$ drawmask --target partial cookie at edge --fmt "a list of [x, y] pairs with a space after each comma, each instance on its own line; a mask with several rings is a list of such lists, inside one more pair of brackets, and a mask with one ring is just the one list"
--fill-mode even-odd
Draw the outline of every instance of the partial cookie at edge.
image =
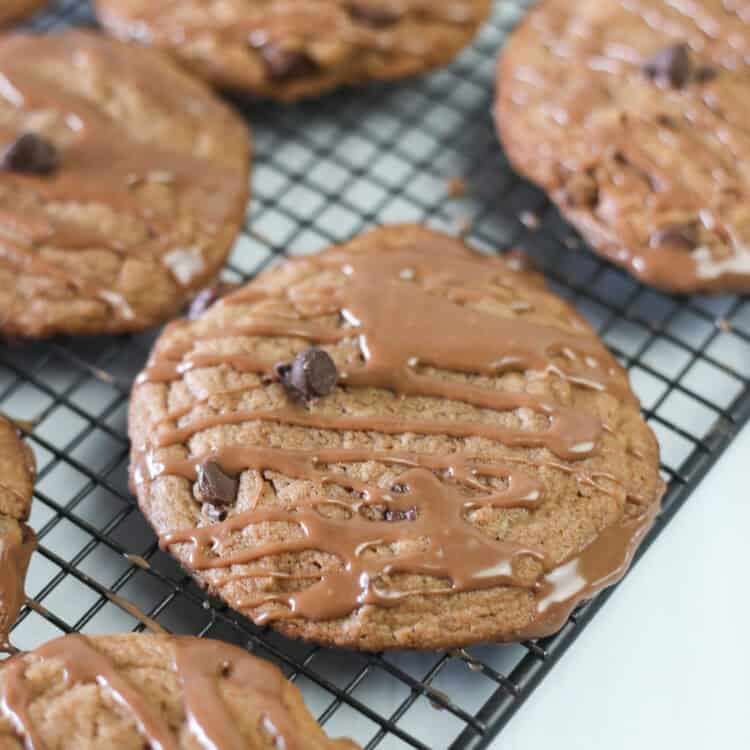
[[30, 447], [19, 438], [15, 426], [0, 414], [0, 504], [0, 650], [7, 647], [8, 633], [24, 602], [23, 586], [27, 568], [35, 545], [34, 533], [25, 524], [30, 512], [35, 472], [35, 461]]
[[52, 641], [31, 652], [14, 657], [0, 667], [0, 745], [7, 750], [53, 747], [63, 750], [110, 750], [114, 748], [160, 747], [164, 750], [186, 750], [200, 746], [226, 750], [241, 747], [252, 750], [286, 747], [302, 750], [358, 750], [350, 740], [329, 740], [309, 713], [298, 690], [286, 680], [277, 667], [228, 643], [195, 638], [138, 634], [90, 637], [74, 634]]
[[219, 87], [250, 95], [290, 100], [318, 95], [341, 85], [400, 78], [417, 74], [450, 62], [473, 38], [491, 8], [490, 0], [447, 0], [438, 4], [428, 0], [259, 0], [249, 3], [244, 0], [170, 3], [158, 7], [149, 0], [98, 0], [95, 4], [100, 22], [116, 36], [166, 49], [187, 67]]
[[625, 5], [613, 0], [587, 0], [573, 4], [559, 0], [542, 0], [524, 19], [501, 52], [498, 68], [497, 125], [508, 156], [518, 171], [544, 188], [568, 219], [600, 253], [652, 286], [675, 292], [750, 290], [750, 171], [750, 145], [740, 104], [750, 91], [750, 22], [718, 0], [707, 0], [691, 5], [695, 18], [682, 14], [675, 3], [636, 1]]
[[194, 293], [215, 278], [241, 228], [247, 202], [250, 140], [244, 123], [203, 84], [190, 78], [161, 54], [147, 49], [134, 53], [132, 47], [90, 32], [70, 31], [52, 35], [10, 35], [0, 38], [0, 72], [16, 95], [0, 102], [4, 170], [0, 171], [0, 331], [7, 337], [44, 337], [56, 334], [104, 334], [142, 330], [174, 316]]

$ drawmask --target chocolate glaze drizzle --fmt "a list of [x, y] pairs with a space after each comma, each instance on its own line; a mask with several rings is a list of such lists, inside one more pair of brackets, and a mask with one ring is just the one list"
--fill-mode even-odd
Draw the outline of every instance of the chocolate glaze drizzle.
[[[331, 285], [311, 291], [302, 283], [286, 291], [270, 291], [253, 284], [218, 303], [226, 307], [283, 299], [295, 312], [286, 316], [250, 307], [247, 320], [231, 325], [201, 326], [196, 336], [158, 345], [136, 387], [169, 383], [198, 368], [221, 367], [268, 377], [275, 363], [247, 355], [198, 353], [194, 350], [207, 342], [246, 336], [285, 337], [321, 345], [358, 340], [358, 355], [338, 362], [339, 380], [345, 389], [378, 388], [403, 397], [426, 397], [464, 403], [482, 410], [464, 422], [437, 416], [417, 419], [326, 413], [290, 402], [282, 408], [232, 411], [187, 419], [190, 410], [174, 411], [156, 423], [147, 444], [133, 448], [132, 479], [141, 492], [164, 476], [178, 476], [194, 483], [200, 463], [215, 460], [231, 476], [250, 470], [258, 480], [251, 507], [213, 525], [162, 532], [161, 546], [188, 545], [188, 565], [199, 572], [238, 566], [234, 579], [276, 582], [275, 590], [251, 588], [252, 594], [228, 597], [231, 604], [260, 623], [297, 617], [318, 621], [345, 617], [363, 605], [393, 607], [414, 594], [441, 596], [502, 586], [524, 588], [535, 598], [537, 615], [523, 635], [549, 633], [561, 627], [574, 605], [620, 577], [658, 509], [657, 497], [636, 497], [628, 491], [629, 480], [589, 470], [583, 462], [599, 453], [607, 427], [595, 415], [544, 396], [469, 383], [444, 373], [493, 377], [519, 371], [534, 379], [556, 378], [578, 389], [608, 393], [622, 401], [634, 403], [619, 365], [586, 327], [561, 308], [565, 328], [516, 317], [505, 318], [465, 304], [496, 296], [498, 285], [534, 288], [533, 278], [512, 272], [498, 259], [482, 258], [447, 237], [425, 232], [426, 240], [402, 246], [383, 246], [377, 253], [336, 249], [304, 261], [311, 270], [333, 274]], [[630, 512], [564, 561], [551, 560], [539, 549], [496, 539], [471, 523], [471, 514], [483, 508], [522, 508], [533, 511], [545, 503], [545, 487], [528, 473], [544, 466], [564, 471], [605, 493], [612, 484], [629, 495]], [[180, 460], [172, 450], [209, 428], [255, 421], [307, 426], [313, 430], [487, 438], [504, 446], [547, 449], [550, 457], [511, 454], [500, 459], [466, 451], [450, 455], [351, 448], [308, 451], [235, 444]], [[293, 507], [262, 505], [268, 472], [312, 483], [317, 489]], [[273, 564], [275, 556], [320, 551], [334, 556], [340, 564], [288, 574]], [[356, 480], [339, 467], [375, 461], [400, 471], [394, 488]], [[258, 525], [280, 525], [289, 530], [282, 539], [231, 551], [239, 533]], [[483, 418], [486, 409], [492, 414], [522, 411], [543, 417], [548, 427], [532, 430]], [[425, 576], [432, 582], [420, 591], [393, 589], [400, 574]], [[530, 579], [518, 564], [531, 558], [545, 571], [541, 579]], [[356, 499], [332, 499], [325, 489], [337, 485]], [[333, 314], [340, 316], [339, 327], [320, 320]]]
[[31, 556], [36, 546], [36, 538], [33, 532], [27, 526], [20, 525], [21, 533], [18, 539], [12, 533], [0, 537], [0, 652], [9, 650], [10, 646], [8, 639], [9, 632], [19, 613], [25, 601], [24, 583]]
[[[535, 6], [509, 44], [500, 66], [496, 119], [511, 158], [518, 170], [545, 187], [564, 213], [600, 252], [649, 284], [674, 292], [750, 290], [750, 235], [747, 208], [747, 176], [742, 167], [750, 157], [750, 142], [744, 120], [735, 105], [740, 91], [747, 89], [750, 55], [750, 27], [744, 3], [679, 0], [602, 0], [583, 11], [564, 0], [550, 0]], [[647, 74], [655, 56], [667, 54], [671, 48], [684, 54], [679, 87]], [[538, 134], [527, 139], [529, 129]]]
[[[205, 110], [207, 118], [212, 107], [207, 91], [174, 84], [166, 86], [151, 58], [132, 55], [115, 43], [81, 31], [37, 38], [19, 35], [0, 44], [0, 68], [3, 98], [20, 110], [46, 112], [67, 125], [59, 139], [60, 168], [52, 175], [42, 177], [6, 171], [2, 176], [2, 183], [27, 192], [46, 205], [72, 203], [105, 206], [145, 227], [146, 237], [125, 243], [114, 235], [33, 209], [31, 201], [25, 210], [0, 211], [0, 263], [24, 273], [48, 277], [77, 290], [78, 295], [108, 305], [114, 317], [134, 328], [148, 324], [118, 291], [101, 286], [40, 255], [39, 250], [45, 248], [75, 252], [103, 248], [123, 259], [131, 257], [148, 258], [165, 267], [178, 287], [194, 288], [210, 274], [199, 236], [215, 238], [226, 224], [240, 221], [246, 195], [246, 183], [235, 168], [224, 167], [187, 150], [171, 150], [161, 143], [149, 142], [148, 134], [129, 133], [103, 106], [98, 106], [85, 96], [44, 77], [42, 63], [71, 66], [71, 76], [86, 60], [102, 76], [120, 55], [131, 85], [176, 116], [192, 107]], [[189, 222], [162, 210], [139, 194], [139, 187], [158, 182], [172, 187], [180, 212], [192, 217]], [[11, 142], [19, 135], [13, 126], [1, 125], [0, 143]], [[227, 116], [223, 110], [210, 113], [214, 117]]]
[[[306, 747], [304, 731], [291, 718], [285, 699], [285, 679], [275, 667], [239, 649], [217, 641], [180, 637], [163, 639], [174, 648], [173, 668], [183, 690], [184, 708], [189, 729], [201, 747], [207, 750], [244, 750], [246, 743], [234, 729], [235, 723], [219, 690], [220, 680], [242, 691], [248, 712], [256, 712], [261, 718], [261, 728], [271, 739], [275, 747], [296, 750]], [[159, 710], [148, 703], [136, 686], [120, 674], [115, 664], [82, 635], [74, 634], [50, 642], [27, 656], [16, 656], [0, 670], [0, 714], [11, 721], [16, 731], [24, 739], [27, 750], [48, 750], [29, 711], [34, 697], [25, 676], [31, 658], [35, 662], [54, 661], [62, 666], [68, 686], [97, 684], [109, 693], [117, 706], [132, 719], [152, 750], [179, 750], [181, 743]], [[351, 747], [343, 740], [340, 747]]]

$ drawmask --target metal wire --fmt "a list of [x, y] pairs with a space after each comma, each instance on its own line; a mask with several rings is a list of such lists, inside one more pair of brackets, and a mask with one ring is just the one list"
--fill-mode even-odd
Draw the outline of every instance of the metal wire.
[[[654, 539], [750, 416], [750, 303], [734, 297], [677, 299], [651, 291], [589, 253], [540, 193], [514, 176], [497, 142], [490, 113], [496, 51], [532, 0], [498, 3], [476, 44], [452, 66], [418, 81], [348, 91], [296, 106], [234, 102], [253, 125], [257, 147], [248, 220], [225, 271], [228, 279], [248, 278], [282, 254], [304, 254], [349, 237], [377, 223], [413, 221], [467, 234], [470, 241], [489, 250], [522, 245], [544, 270], [553, 288], [578, 306], [629, 370], [646, 416], [662, 442], [664, 476], [670, 481], [663, 512], [648, 540]], [[560, 634], [541, 641], [512, 646], [485, 646], [448, 654], [357, 655], [289, 641], [253, 624], [206, 596], [159, 547], [127, 488], [126, 404], [132, 379], [144, 362], [155, 333], [132, 337], [59, 340], [0, 348], [0, 410], [35, 423], [30, 439], [40, 466], [32, 523], [42, 541], [27, 582], [31, 599], [11, 636], [18, 647], [29, 648], [62, 632], [113, 632], [146, 627], [112, 600], [114, 595], [131, 601], [167, 630], [222, 638], [243, 645], [278, 663], [302, 690], [308, 703], [333, 735], [343, 729], [368, 748], [429, 748], [436, 731], [450, 750], [484, 749], [611, 594], [609, 590], [578, 610]], [[38, 30], [94, 23], [86, 1], [59, 0], [29, 24]], [[453, 177], [466, 181], [467, 196], [451, 196], [448, 184]], [[438, 710], [428, 716], [432, 735], [425, 728], [425, 703]]]

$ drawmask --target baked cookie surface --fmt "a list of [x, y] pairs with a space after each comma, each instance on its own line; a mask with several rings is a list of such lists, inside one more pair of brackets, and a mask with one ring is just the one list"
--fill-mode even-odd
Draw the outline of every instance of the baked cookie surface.
[[648, 284], [674, 292], [750, 290], [750, 140], [745, 123], [744, 104], [750, 94], [750, 17], [744, 4], [710, 0], [675, 2], [644, 0], [544, 0], [532, 9], [501, 53], [498, 74], [497, 125], [507, 152], [516, 169], [545, 189], [563, 213], [595, 249]]
[[2, 25], [17, 21], [27, 16], [46, 5], [49, 0], [3, 0], [2, 7], [0, 7], [0, 25]]
[[25, 524], [30, 512], [35, 474], [35, 460], [29, 447], [19, 438], [16, 427], [4, 417], [0, 415], [0, 651], [8, 649], [8, 634], [24, 602], [24, 581], [31, 555], [35, 546], [35, 535]]
[[451, 61], [473, 38], [490, 9], [490, 0], [313, 0], [195, 0], [155, 3], [150, 0], [98, 0], [94, 3], [101, 23], [117, 36], [166, 49], [193, 71], [222, 88], [256, 96], [290, 99], [316, 95], [342, 85], [398, 78], [418, 74]]
[[415, 226], [385, 227], [317, 255], [280, 264], [216, 304], [195, 321], [176, 321], [165, 330], [131, 396], [129, 431], [133, 443], [131, 479], [142, 510], [166, 547], [198, 581], [258, 624], [270, 623], [286, 635], [367, 650], [391, 648], [451, 648], [481, 641], [512, 640], [549, 634], [560, 628], [576, 604], [620, 577], [656, 514], [662, 490], [655, 436], [643, 421], [624, 372], [588, 326], [570, 307], [546, 290], [540, 277], [496, 258], [479, 255], [448, 236]]
[[53, 35], [10, 35], [0, 38], [0, 70], [6, 91], [0, 102], [0, 332], [7, 336], [42, 337], [60, 333], [75, 334], [118, 333], [143, 329], [173, 316], [193, 293], [212, 279], [224, 262], [244, 218], [248, 187], [249, 136], [241, 120], [206, 88], [155, 51], [139, 50], [91, 32], [67, 32]]
[[357, 746], [349, 740], [329, 740], [309, 713], [298, 690], [275, 667], [237, 647], [221, 642], [195, 638], [137, 634], [89, 637], [74, 634], [50, 642], [35, 651], [19, 655], [0, 666], [0, 746], [5, 750], [48, 750], [141, 750], [145, 747], [167, 750], [192, 750], [199, 747], [220, 750], [270, 750], [282, 747], [299, 750], [356, 750]]

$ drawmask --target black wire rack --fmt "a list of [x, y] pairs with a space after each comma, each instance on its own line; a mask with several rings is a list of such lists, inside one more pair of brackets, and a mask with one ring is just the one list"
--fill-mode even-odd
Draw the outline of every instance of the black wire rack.
[[[248, 219], [224, 274], [233, 281], [250, 277], [282, 254], [304, 254], [346, 239], [375, 224], [411, 221], [466, 235], [471, 243], [488, 250], [522, 246], [543, 269], [553, 289], [576, 304], [630, 371], [633, 383], [662, 447], [662, 473], [669, 483], [664, 509], [648, 541], [653, 540], [750, 416], [750, 302], [736, 297], [671, 298], [648, 289], [589, 253], [540, 192], [514, 176], [495, 136], [491, 113], [496, 53], [532, 0], [499, 2], [475, 44], [451, 66], [417, 81], [348, 91], [296, 106], [234, 102], [253, 125], [257, 147]], [[254, 625], [206, 596], [159, 547], [127, 488], [126, 406], [132, 379], [144, 362], [156, 332], [138, 336], [61, 340], [0, 347], [0, 410], [35, 424], [29, 436], [40, 470], [31, 522], [41, 538], [27, 584], [30, 600], [11, 636], [16, 646], [26, 649], [66, 632], [105, 633], [146, 628], [121, 605], [129, 601], [169, 631], [224, 638], [277, 662], [297, 685], [330, 734], [351, 734], [367, 748], [478, 750], [488, 745], [611, 594], [611, 589], [578, 610], [558, 636], [517, 645], [477, 647], [450, 653], [361, 655], [292, 642]], [[39, 31], [94, 22], [87, 1], [59, 0], [28, 24]]]

